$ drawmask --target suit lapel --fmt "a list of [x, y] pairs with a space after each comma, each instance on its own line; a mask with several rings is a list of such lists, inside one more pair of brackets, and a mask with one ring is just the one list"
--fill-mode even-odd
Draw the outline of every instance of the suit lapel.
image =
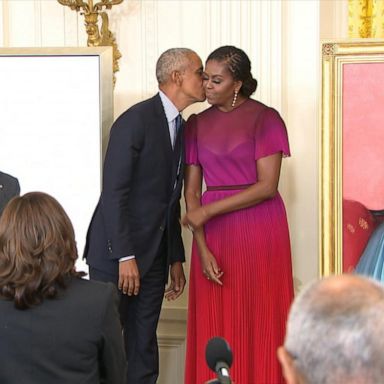
[[160, 131], [159, 137], [161, 148], [164, 148], [167, 161], [168, 171], [171, 171], [170, 193], [174, 193], [181, 181], [182, 176], [183, 156], [183, 139], [184, 121], [176, 137], [174, 148], [172, 148], [171, 138], [170, 138], [168, 122], [165, 113], [159, 94], [154, 97], [157, 118], [160, 123], [157, 124]]
[[172, 176], [173, 174], [172, 182], [172, 186], [173, 184], [175, 190], [178, 190], [177, 185], [181, 181], [182, 175], [183, 158], [184, 154], [183, 153], [184, 147], [183, 143], [184, 133], [183, 135], [184, 129], [184, 120], [180, 128], [176, 138], [175, 146], [173, 152], [173, 161]]
[[160, 142], [159, 144], [164, 151], [167, 158], [167, 161], [170, 167], [172, 163], [173, 151], [169, 132], [169, 128], [168, 123], [162, 103], [159, 94], [154, 96], [156, 116], [156, 126], [159, 131], [159, 135], [158, 135]]

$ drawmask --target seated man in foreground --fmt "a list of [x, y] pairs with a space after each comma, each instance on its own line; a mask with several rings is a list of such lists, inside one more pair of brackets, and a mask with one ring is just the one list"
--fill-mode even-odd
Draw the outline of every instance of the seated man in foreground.
[[301, 292], [295, 300], [291, 308], [288, 320], [285, 343], [278, 351], [278, 356], [283, 368], [285, 378], [288, 384], [377, 384], [384, 381], [384, 287], [370, 279], [354, 275], [342, 275], [330, 277], [314, 282]]

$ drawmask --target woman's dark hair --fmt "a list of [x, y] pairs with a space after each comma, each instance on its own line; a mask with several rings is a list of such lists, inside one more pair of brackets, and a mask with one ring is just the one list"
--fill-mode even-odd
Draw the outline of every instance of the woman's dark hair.
[[41, 192], [31, 192], [19, 197], [13, 198], [5, 208], [0, 218], [0, 296], [13, 300], [16, 308], [23, 309], [39, 304], [46, 298], [54, 298], [57, 294], [59, 288], [66, 288], [66, 278], [70, 276], [85, 276], [84, 272], [75, 272], [75, 262], [78, 257], [73, 227], [70, 220], [62, 207], [53, 197]]
[[226, 65], [234, 80], [238, 80], [242, 81], [242, 86], [240, 90], [240, 93], [245, 96], [248, 97], [254, 93], [257, 87], [257, 80], [252, 77], [251, 70], [251, 63], [246, 53], [242, 50], [236, 47], [232, 46], [222, 46], [213, 51], [208, 57], [206, 61], [213, 60], [223, 63]]

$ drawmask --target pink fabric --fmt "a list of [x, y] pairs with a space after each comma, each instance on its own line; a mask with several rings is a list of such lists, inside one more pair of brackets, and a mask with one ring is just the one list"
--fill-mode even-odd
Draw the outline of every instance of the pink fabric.
[[290, 152], [286, 130], [284, 123], [277, 112], [256, 101], [249, 99], [233, 111], [225, 113], [214, 107], [204, 111], [203, 128], [199, 129], [198, 122], [201, 117], [194, 115], [189, 118], [186, 133], [186, 164], [202, 164], [205, 182], [208, 186], [248, 184], [257, 181], [257, 175], [255, 161], [250, 161], [251, 159], [255, 160], [281, 151], [284, 156], [289, 156]]
[[[234, 358], [231, 374], [235, 383], [258, 384], [262, 383], [275, 384], [284, 383], [275, 350], [283, 343], [287, 313], [293, 296], [293, 289], [289, 233], [283, 201], [279, 195], [252, 207], [216, 217], [205, 225], [206, 242], [223, 270], [223, 287], [217, 286], [203, 276], [196, 244], [193, 243], [191, 262], [185, 384], [201, 384], [214, 376], [205, 363], [205, 348], [210, 337], [219, 336], [226, 338], [232, 347]], [[247, 184], [257, 181], [256, 164], [255, 160], [280, 151], [286, 156], [290, 154], [285, 125], [276, 111], [253, 100], [249, 100], [231, 112], [225, 113], [213, 107], [189, 119], [186, 129], [186, 160], [188, 164], [199, 164], [202, 168], [206, 184], [212, 186]], [[202, 198], [202, 205], [222, 199], [240, 191], [206, 191]]]
[[343, 152], [343, 198], [358, 201], [371, 210], [379, 210], [384, 209], [384, 157], [383, 146], [384, 142], [383, 117], [384, 94], [383, 90], [384, 74], [384, 63], [351, 63], [343, 65], [343, 128], [342, 132]]

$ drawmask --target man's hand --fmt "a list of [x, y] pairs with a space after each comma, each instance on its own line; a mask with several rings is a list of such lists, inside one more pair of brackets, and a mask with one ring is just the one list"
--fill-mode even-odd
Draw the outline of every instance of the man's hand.
[[120, 262], [119, 263], [119, 277], [118, 286], [119, 290], [121, 290], [123, 294], [127, 294], [129, 296], [138, 295], [140, 286], [140, 276], [136, 261], [135, 259], [132, 259]]
[[183, 292], [186, 282], [183, 267], [181, 262], [176, 262], [171, 265], [170, 274], [171, 281], [169, 287], [165, 291], [165, 297], [168, 301], [177, 299]]

